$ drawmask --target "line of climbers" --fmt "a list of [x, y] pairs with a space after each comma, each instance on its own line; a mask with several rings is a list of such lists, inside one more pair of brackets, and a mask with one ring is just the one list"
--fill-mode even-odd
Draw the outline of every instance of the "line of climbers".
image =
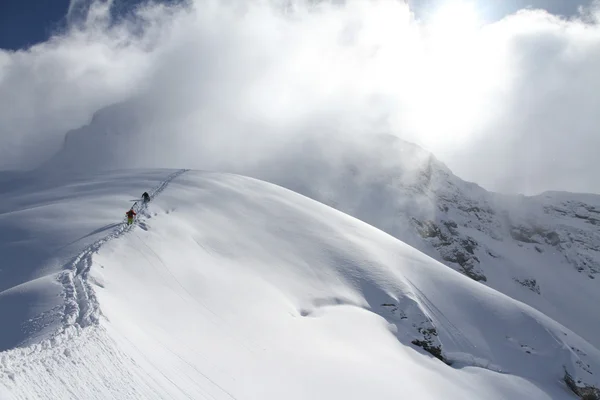
[[[134, 212], [134, 208], [137, 203], [137, 201], [131, 208], [130, 210], [125, 213], [127, 217], [127, 224], [129, 225], [133, 224], [135, 216], [137, 215], [135, 211]], [[142, 196], [143, 203], [146, 204], [150, 201], [150, 197], [148, 193], [144, 192]]]

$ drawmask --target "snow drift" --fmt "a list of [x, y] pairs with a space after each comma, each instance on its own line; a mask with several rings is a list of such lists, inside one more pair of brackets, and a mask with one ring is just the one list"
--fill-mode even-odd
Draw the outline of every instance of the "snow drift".
[[[580, 386], [599, 385], [600, 352], [578, 335], [530, 307], [458, 273], [391, 236], [348, 215], [286, 189], [247, 177], [213, 173], [154, 170], [138, 172], [100, 173], [41, 185], [32, 177], [11, 178], [5, 190], [0, 219], [2, 265], [0, 273], [0, 345], [0, 394], [17, 398], [118, 398], [305, 399], [486, 398], [573, 399], [564, 381], [566, 376]], [[120, 222], [129, 202], [151, 187], [153, 199], [132, 228]]]

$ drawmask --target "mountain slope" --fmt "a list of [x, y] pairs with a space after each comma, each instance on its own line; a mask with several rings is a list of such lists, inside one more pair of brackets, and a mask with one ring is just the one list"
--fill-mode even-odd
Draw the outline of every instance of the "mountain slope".
[[[89, 271], [81, 276], [93, 296], [79, 298], [79, 310], [97, 310], [98, 320], [75, 319], [67, 326], [63, 317], [69, 315], [68, 301], [48, 318], [53, 329], [38, 329], [20, 339], [31, 346], [0, 352], [0, 387], [17, 398], [110, 398], [319, 399], [410, 398], [573, 399], [564, 382], [565, 372], [583, 384], [599, 386], [600, 352], [573, 332], [527, 306], [459, 274], [372, 226], [281, 187], [237, 175], [191, 172], [176, 176], [173, 170], [99, 174], [51, 185], [53, 189], [15, 187], [6, 194], [12, 199], [0, 218], [0, 232], [20, 222], [38, 237], [38, 242], [26, 242], [24, 233], [8, 241], [3, 250], [18, 246], [22, 252], [44, 243], [47, 251], [34, 260], [37, 267], [0, 292], [0, 308], [6, 304], [5, 292], [19, 292], [23, 286], [36, 295], [39, 289], [31, 278], [43, 275], [52, 286], [73, 263], [53, 264], [48, 260], [90, 254]], [[124, 213], [123, 204], [151, 186], [157, 193], [134, 227], [110, 226]], [[53, 296], [45, 296], [29, 311], [42, 314], [58, 304]], [[63, 233], [34, 227], [33, 222], [43, 216]], [[69, 236], [81, 237], [67, 254], [60, 252]], [[17, 264], [3, 264], [3, 274], [10, 277], [20, 270]], [[27, 199], [28, 208], [15, 213], [8, 208], [21, 209]], [[68, 235], [70, 221], [78, 221]], [[54, 328], [65, 328], [57, 336]]]
[[[169, 135], [168, 143], [144, 140], [145, 129], [156, 130], [142, 117], [146, 114], [125, 102], [100, 111], [89, 125], [69, 133], [63, 151], [43, 167], [54, 170], [129, 167], [153, 167], [157, 165], [181, 165], [242, 174], [277, 184], [326, 204], [379, 228], [452, 268], [511, 297], [528, 304], [568, 327], [600, 348], [600, 318], [595, 308], [600, 302], [600, 280], [595, 278], [600, 270], [600, 196], [551, 192], [532, 197], [508, 196], [488, 192], [474, 184], [461, 180], [431, 154], [419, 147], [388, 135], [373, 135], [366, 138], [326, 131], [293, 137], [271, 138], [249, 137], [237, 144], [244, 152], [205, 132], [198, 133], [204, 144], [191, 148], [185, 137]], [[268, 150], [253, 142], [269, 142]], [[125, 155], [130, 148], [136, 148], [134, 155]]]
[[[144, 116], [153, 114], [148, 110], [136, 109], [129, 101], [99, 111], [89, 125], [69, 133], [63, 150], [44, 167], [52, 170], [130, 167], [180, 166], [238, 173], [277, 184], [326, 204], [375, 226], [465, 275], [535, 308], [568, 327], [600, 348], [600, 318], [595, 308], [600, 302], [600, 280], [595, 278], [600, 270], [600, 196], [551, 192], [532, 197], [508, 196], [488, 192], [474, 184], [461, 180], [431, 154], [419, 147], [388, 135], [374, 135], [363, 137], [334, 133], [326, 129], [307, 134], [264, 138], [259, 135], [233, 139], [205, 132], [197, 132], [201, 144], [190, 145], [188, 134], [160, 136]], [[132, 148], [137, 150], [132, 154], [126, 154]], [[154, 140], [144, 140], [150, 134]]]
[[489, 192], [474, 184], [461, 180], [431, 154], [412, 144], [384, 135], [365, 143], [340, 142], [343, 152], [332, 153], [310, 147], [306, 150], [311, 156], [303, 160], [282, 161], [284, 174], [267, 174], [264, 178], [311, 197], [379, 228], [471, 278], [534, 307], [578, 333], [596, 346], [600, 347], [600, 320], [596, 308], [600, 301], [600, 279], [596, 279], [600, 270], [600, 201], [599, 195], [550, 192], [531, 197], [503, 195]]

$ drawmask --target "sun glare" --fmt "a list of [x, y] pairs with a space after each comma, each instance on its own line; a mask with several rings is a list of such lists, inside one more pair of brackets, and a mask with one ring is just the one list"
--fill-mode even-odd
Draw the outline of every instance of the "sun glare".
[[423, 146], [433, 145], [458, 146], [472, 137], [473, 127], [477, 125], [485, 111], [486, 99], [496, 82], [502, 78], [502, 72], [495, 67], [499, 63], [494, 54], [487, 54], [487, 50], [482, 39], [485, 29], [484, 23], [475, 4], [468, 0], [448, 0], [437, 8], [422, 25], [422, 53], [419, 61], [420, 67], [414, 78], [419, 83], [416, 89], [412, 91], [410, 105], [413, 110], [409, 116], [416, 130], [422, 131], [419, 135]]
[[430, 28], [435, 34], [439, 34], [453, 36], [468, 34], [472, 33], [478, 29], [482, 23], [477, 7], [472, 1], [462, 0], [448, 0], [437, 8], [434, 12], [428, 24]]

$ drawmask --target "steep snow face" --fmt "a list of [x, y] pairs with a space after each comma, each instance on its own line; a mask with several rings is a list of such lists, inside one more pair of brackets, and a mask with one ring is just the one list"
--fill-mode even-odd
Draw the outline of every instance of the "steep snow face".
[[[67, 215], [80, 221], [72, 232], [75, 239], [91, 233], [89, 241], [73, 244], [74, 260], [44, 276], [58, 287], [64, 315], [71, 316], [69, 286], [60, 287], [65, 273], [80, 284], [74, 286], [76, 294], [79, 317], [62, 319], [53, 334], [49, 329], [28, 342], [31, 346], [0, 352], [0, 393], [7, 390], [14, 398], [115, 398], [320, 399], [409, 398], [572, 399], [563, 381], [566, 374], [579, 386], [600, 385], [600, 352], [578, 335], [535, 310], [458, 273], [374, 227], [296, 193], [271, 184], [234, 175], [192, 172], [152, 171], [141, 173], [101, 174], [75, 185], [71, 182], [53, 184], [52, 196], [35, 196], [34, 189], [12, 188], [12, 208], [22, 208], [18, 197], [43, 200], [28, 204], [50, 223], [59, 223]], [[126, 202], [151, 186], [153, 198], [132, 228], [119, 223]], [[40, 269], [67, 241], [39, 228], [35, 236], [48, 250], [29, 276], [40, 276]], [[61, 303], [48, 296], [26, 309], [34, 315]], [[33, 294], [45, 293], [30, 280], [16, 279]], [[5, 273], [15, 275], [19, 268], [3, 264]], [[64, 200], [48, 209], [49, 198]], [[13, 241], [26, 251], [28, 242]], [[25, 212], [20, 220], [35, 218]], [[89, 212], [92, 199], [96, 208]]]

